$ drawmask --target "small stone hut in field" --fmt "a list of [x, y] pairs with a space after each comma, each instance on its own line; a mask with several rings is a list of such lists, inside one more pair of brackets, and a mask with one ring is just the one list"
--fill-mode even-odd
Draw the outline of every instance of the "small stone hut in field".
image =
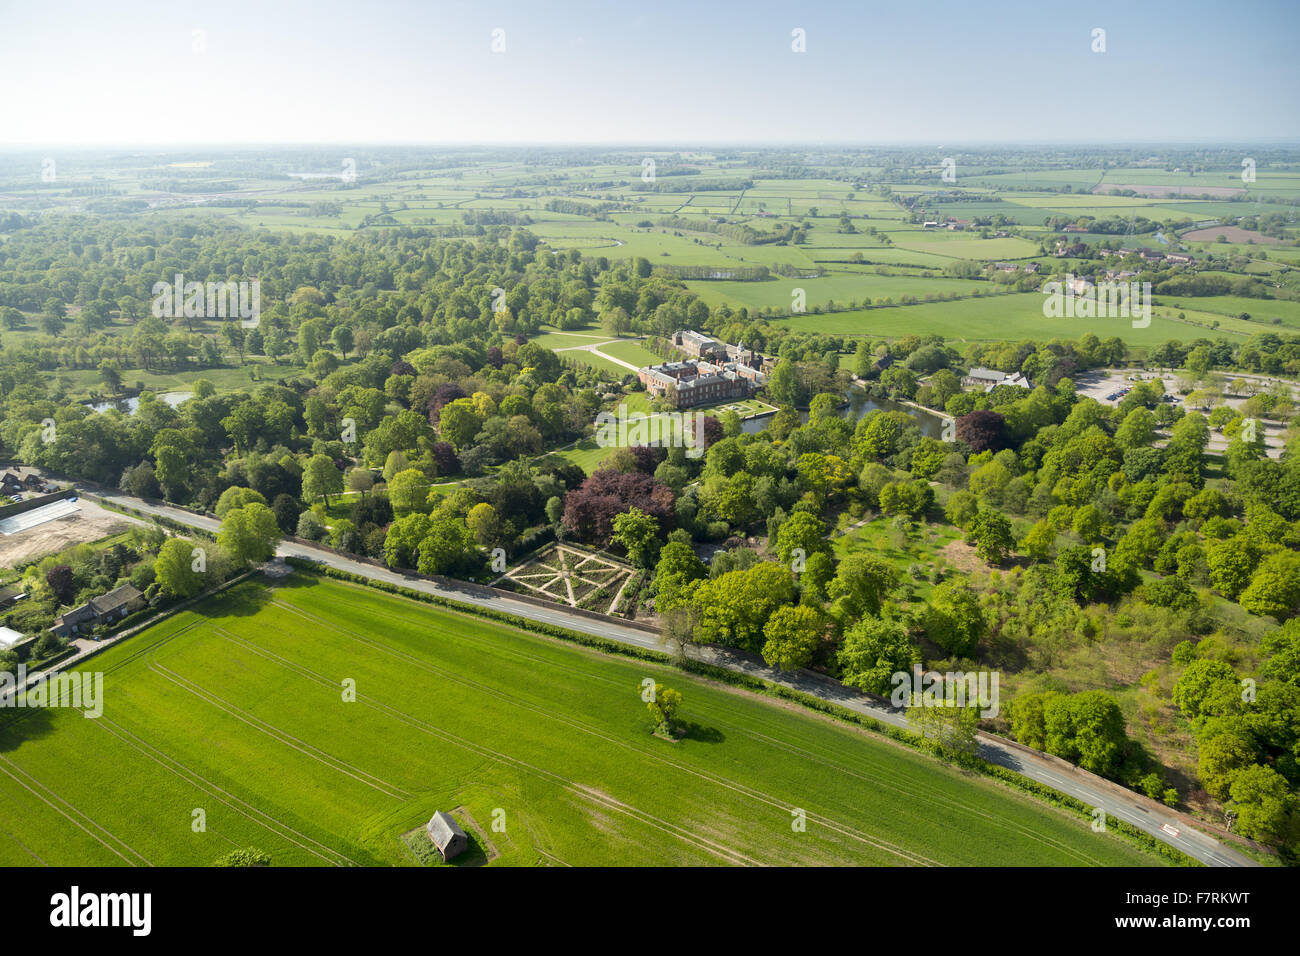
[[467, 849], [468, 840], [464, 831], [450, 815], [442, 811], [438, 811], [433, 815], [426, 828], [431, 840], [445, 861], [449, 860]]

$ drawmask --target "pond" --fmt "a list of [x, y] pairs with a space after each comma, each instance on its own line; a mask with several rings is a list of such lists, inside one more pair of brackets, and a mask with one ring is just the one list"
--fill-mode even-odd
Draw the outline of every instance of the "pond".
[[[104, 412], [110, 409], [117, 409], [133, 416], [138, 409], [140, 400], [138, 396], [123, 399], [84, 404], [95, 412]], [[174, 408], [186, 400], [193, 397], [193, 393], [175, 391], [158, 393], [157, 399], [164, 402]]]
[[[846, 396], [850, 402], [838, 410], [839, 415], [855, 422], [871, 411], [895, 411], [904, 413], [914, 420], [925, 437], [941, 438], [945, 418], [938, 413], [926, 411], [882, 397], [869, 397], [859, 389], [854, 389]], [[774, 413], [760, 417], [746, 419], [741, 427], [744, 432], [754, 434], [767, 428]], [[806, 422], [809, 416], [805, 410], [800, 413], [801, 421]]]

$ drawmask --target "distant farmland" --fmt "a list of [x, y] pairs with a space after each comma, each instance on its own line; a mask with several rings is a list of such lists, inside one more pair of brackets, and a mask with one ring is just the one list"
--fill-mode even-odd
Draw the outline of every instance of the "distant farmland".
[[1256, 231], [1247, 230], [1236, 226], [1217, 226], [1183, 233], [1180, 237], [1184, 240], [1214, 242], [1222, 235], [1230, 243], [1243, 243], [1252, 242], [1260, 244], [1281, 244], [1282, 240], [1262, 234]]
[[[1188, 341], [1213, 334], [1246, 336], [1262, 330], [1259, 325], [1222, 316], [1206, 316], [1206, 321], [1220, 323], [1217, 329], [1176, 319], [1177, 311], [1164, 302], [1154, 307], [1150, 326], [1135, 329], [1130, 318], [1046, 318], [1042, 313], [1044, 297], [1041, 293], [1020, 293], [862, 310], [818, 314], [810, 312], [777, 320], [803, 330], [842, 335], [898, 337], [923, 331], [941, 334], [951, 343], [963, 341], [1075, 339], [1090, 332], [1103, 340], [1115, 335], [1131, 347], [1153, 347], [1171, 339]], [[1188, 297], [1179, 301], [1191, 308], [1197, 300]]]
[[[456, 810], [493, 864], [1154, 865], [1163, 861], [1020, 794], [847, 726], [662, 668], [540, 638], [502, 625], [354, 586], [297, 575], [273, 590], [250, 582], [112, 648], [89, 663], [106, 674], [103, 717], [92, 721], [73, 711], [8, 710], [0, 719], [0, 865], [205, 865], [240, 846], [267, 851], [274, 865], [415, 865], [414, 855], [398, 840], [440, 809]], [[647, 675], [682, 690], [687, 737], [676, 744], [654, 737], [638, 685]], [[806, 813], [806, 833], [792, 828], [795, 811]]]

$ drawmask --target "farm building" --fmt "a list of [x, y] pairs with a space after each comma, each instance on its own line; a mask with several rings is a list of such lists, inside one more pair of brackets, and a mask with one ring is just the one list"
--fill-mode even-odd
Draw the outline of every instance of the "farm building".
[[0, 493], [6, 496], [24, 491], [43, 492], [47, 489], [47, 483], [44, 478], [33, 472], [24, 476], [17, 471], [9, 470], [0, 475]]
[[441, 854], [444, 861], [449, 860], [463, 852], [468, 847], [468, 840], [464, 831], [450, 815], [442, 811], [436, 811], [426, 828], [431, 841]]
[[1000, 384], [1007, 374], [1001, 371], [980, 367], [972, 367], [962, 381], [963, 386], [969, 388]]
[[144, 605], [143, 595], [133, 586], [128, 584], [115, 589], [57, 617], [49, 630], [57, 636], [64, 637], [89, 631], [100, 624], [121, 619]]
[[1031, 382], [1022, 373], [1006, 373], [996, 370], [979, 367], [971, 369], [962, 381], [963, 387], [968, 388], [979, 388], [985, 393], [990, 392], [999, 385], [1014, 385], [1029, 389], [1033, 388]]

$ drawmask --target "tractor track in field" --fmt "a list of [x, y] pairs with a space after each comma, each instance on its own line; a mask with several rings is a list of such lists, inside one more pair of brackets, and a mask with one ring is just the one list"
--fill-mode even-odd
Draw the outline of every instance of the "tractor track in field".
[[103, 671], [106, 677], [111, 674], [136, 661], [145, 658], [152, 660], [156, 651], [177, 638], [207, 622], [200, 619], [191, 622], [173, 633], [140, 647], [121, 660], [116, 662]]
[[[272, 605], [295, 611], [314, 624], [326, 627], [406, 663], [495, 698], [513, 706], [520, 707], [608, 743], [737, 793], [751, 800], [788, 812], [789, 804], [750, 786], [700, 770], [594, 728], [584, 722], [561, 716], [515, 696], [432, 664], [427, 661], [330, 623], [292, 606], [273, 600]], [[936, 861], [914, 851], [907, 850], [877, 835], [815, 813], [808, 813], [806, 818], [838, 834], [888, 852], [912, 864], [942, 865]]]
[[153, 867], [153, 863], [120, 838], [69, 803], [29, 773], [6, 757], [0, 755], [0, 770], [42, 802], [68, 820], [130, 866], [135, 867], [139, 865], [129, 859], [101, 837], [89, 829], [79, 820], [32, 786], [38, 787], [66, 806], [83, 819], [135, 856], [147, 866]]
[[[919, 800], [947, 810], [968, 814], [1004, 831], [1020, 835], [1090, 865], [1102, 865], [1099, 861], [1074, 847], [1055, 839], [1041, 836], [1028, 827], [951, 796], [938, 795], [927, 789], [901, 786], [882, 774], [866, 772], [848, 762], [841, 763], [842, 756], [833, 752], [827, 757], [828, 748], [815, 744], [800, 744], [767, 735], [753, 728], [717, 716], [717, 711], [734, 717], [735, 710], [716, 704], [709, 704], [697, 712], [751, 738], [858, 779], [864, 780], [913, 800]], [[547, 665], [592, 680], [616, 686], [619, 681], [575, 667], [560, 664], [504, 646], [462, 635], [457, 635], [458, 640], [531, 662]], [[407, 624], [417, 623], [408, 616], [367, 607], [367, 612]], [[764, 727], [780, 729], [779, 724], [763, 720]], [[822, 754], [807, 750], [805, 746], [818, 747]], [[272, 604], [289, 604], [286, 600]], [[449, 675], [454, 679], [460, 679], [458, 675]]]
[[0, 825], [0, 831], [17, 845], [25, 852], [34, 859], [42, 866], [49, 867], [50, 864], [29, 847], [15, 834], [4, 827]]
[[[1044, 754], [1020, 746], [990, 733], [979, 736], [981, 758], [1092, 806], [1106, 806], [1109, 814], [1210, 866], [1257, 866], [1262, 864], [1202, 829], [1198, 821], [1173, 812], [1137, 794], [1127, 793], [1076, 768], [1061, 768]], [[494, 607], [519, 618], [555, 625], [640, 648], [655, 647], [647, 634], [616, 619], [597, 625], [560, 605], [544, 608], [515, 601], [504, 592], [491, 598], [468, 594], [451, 584], [382, 569], [318, 547], [284, 542], [277, 551], [282, 555], [304, 558], [367, 580], [439, 596], [473, 614], [474, 608]], [[884, 724], [900, 726], [902, 718], [876, 700], [803, 671], [786, 675], [714, 646], [704, 646], [691, 655], [705, 662], [820, 698]], [[165, 517], [202, 530], [216, 531], [216, 520], [179, 507], [154, 503], [114, 491], [100, 490], [103, 499], [149, 517]], [[1170, 824], [1181, 822], [1181, 833]]]
[[216, 695], [155, 661], [150, 661], [150, 669], [159, 674], [180, 688], [282, 744], [300, 752], [335, 771], [351, 777], [363, 784], [394, 799], [411, 800], [415, 794], [360, 769], [274, 726]]
[[[280, 838], [333, 866], [341, 866], [339, 859], [360, 867], [360, 863], [295, 829], [222, 788], [195, 771], [118, 724], [101, 717], [99, 726], [134, 750], [157, 763], [169, 772]], [[312, 844], [327, 852], [321, 853], [306, 844]], [[301, 843], [292, 836], [298, 837], [308, 843]], [[280, 832], [277, 827], [294, 836]]]
[[[647, 812], [623, 803], [575, 781], [512, 756], [475, 743], [376, 699], [357, 693], [357, 701], [410, 727], [442, 741], [457, 746], [481, 757], [507, 765], [558, 784], [577, 796], [600, 803], [605, 808], [657, 829], [733, 865], [764, 865], [739, 852]], [[262, 648], [261, 653], [269, 659], [278, 660], [282, 666], [322, 686], [335, 687], [335, 683], [328, 677]]]

